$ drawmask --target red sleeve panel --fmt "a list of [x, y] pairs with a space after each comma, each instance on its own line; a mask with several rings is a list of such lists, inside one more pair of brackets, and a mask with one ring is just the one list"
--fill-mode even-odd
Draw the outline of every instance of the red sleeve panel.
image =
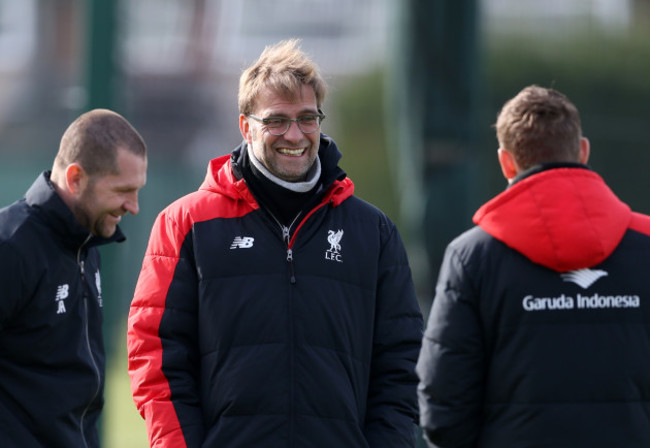
[[[253, 204], [208, 191], [199, 191], [177, 201], [161, 213], [154, 223], [131, 305], [128, 321], [127, 343], [132, 394], [140, 414], [145, 418], [150, 446], [182, 448], [201, 445], [203, 427], [196, 378], [197, 364], [193, 355], [198, 349], [193, 342], [192, 334], [196, 332], [194, 309], [197, 297], [197, 277], [192, 261], [191, 231], [195, 223], [215, 218], [242, 216], [255, 208]], [[168, 298], [182, 296], [188, 307], [181, 310], [168, 310]], [[166, 312], [172, 313], [173, 330], [162, 331], [161, 323]]]
[[629, 225], [630, 229], [646, 235], [650, 235], [650, 216], [644, 215], [633, 211], [631, 221]]

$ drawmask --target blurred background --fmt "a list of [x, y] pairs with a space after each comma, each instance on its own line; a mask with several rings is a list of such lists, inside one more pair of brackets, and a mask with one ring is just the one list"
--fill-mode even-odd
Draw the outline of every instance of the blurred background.
[[505, 187], [496, 159], [497, 144], [492, 125], [502, 104], [526, 85], [535, 84], [562, 90], [581, 110], [584, 134], [592, 140], [591, 164], [621, 198], [639, 212], [650, 213], [650, 121], [650, 0], [643, 0], [334, 0], [0, 0], [0, 207], [21, 197], [40, 172], [50, 167], [63, 131], [81, 112], [100, 106], [120, 111], [141, 133], [149, 147], [148, 183], [141, 193], [141, 213], [122, 222], [128, 242], [102, 248], [105, 325], [109, 371], [102, 433], [105, 448], [146, 448], [145, 427], [131, 400], [126, 369], [125, 331], [128, 309], [153, 220], [169, 202], [199, 187], [210, 159], [230, 152], [239, 143], [237, 99], [238, 78], [242, 69], [255, 60], [265, 46], [290, 37], [302, 38], [302, 47], [319, 65], [330, 86], [323, 131], [334, 138], [343, 152], [342, 166], [356, 183], [356, 194], [382, 208], [397, 224], [407, 245], [422, 308], [426, 316], [444, 246], [456, 235], [470, 227], [473, 211]]

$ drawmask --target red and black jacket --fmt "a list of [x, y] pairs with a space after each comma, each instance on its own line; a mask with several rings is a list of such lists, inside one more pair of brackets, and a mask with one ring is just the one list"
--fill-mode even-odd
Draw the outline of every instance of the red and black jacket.
[[478, 210], [473, 219], [477, 226], [454, 240], [447, 248], [418, 364], [421, 423], [433, 447], [476, 447], [485, 448], [650, 446], [650, 283], [647, 276], [650, 263], [650, 217], [635, 213], [617, 198], [598, 175], [581, 165], [552, 166], [534, 169]]
[[[389, 447], [405, 447], [414, 445], [414, 425], [417, 420], [415, 364], [422, 336], [421, 314], [414, 294], [406, 253], [394, 224], [376, 208], [353, 196], [353, 183], [347, 178], [332, 181], [320, 202], [287, 232], [260, 207], [243, 179], [235, 175], [233, 164], [244, 147], [212, 161], [201, 189], [173, 203], [159, 215], [154, 225], [130, 311], [128, 334], [129, 368], [135, 402], [146, 421], [151, 446], [159, 447]], [[333, 142], [323, 135], [320, 150], [321, 160], [339, 155]]]

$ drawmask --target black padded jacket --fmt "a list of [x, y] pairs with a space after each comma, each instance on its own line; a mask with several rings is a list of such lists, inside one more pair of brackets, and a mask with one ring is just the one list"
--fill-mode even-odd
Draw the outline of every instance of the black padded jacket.
[[102, 337], [102, 301], [100, 275], [100, 257], [96, 245], [125, 239], [119, 229], [110, 239], [95, 238], [76, 221], [72, 213], [55, 191], [49, 180], [49, 172], [44, 172], [29, 189], [24, 198], [0, 211], [0, 446], [8, 448], [94, 448], [100, 446], [96, 424], [103, 404], [104, 368], [104, 351]]
[[[414, 446], [417, 415], [415, 365], [422, 335], [422, 318], [415, 296], [406, 254], [395, 225], [379, 210], [353, 195], [353, 182], [339, 176], [327, 187], [322, 200], [288, 228], [284, 228], [260, 208], [244, 180], [232, 169], [242, 146], [231, 155], [212, 160], [201, 189], [173, 203], [160, 214], [154, 225], [130, 311], [128, 333], [129, 367], [136, 405], [147, 422], [150, 444], [157, 447], [374, 448], [405, 448]], [[340, 155], [332, 139], [322, 136], [320, 155], [325, 172], [335, 168]]]
[[534, 170], [479, 209], [473, 220], [478, 225], [449, 244], [442, 267], [418, 365], [421, 424], [433, 447], [521, 448], [650, 447], [650, 283], [647, 276], [650, 263], [650, 218], [633, 212], [613, 194], [600, 177], [584, 166], [553, 166]]

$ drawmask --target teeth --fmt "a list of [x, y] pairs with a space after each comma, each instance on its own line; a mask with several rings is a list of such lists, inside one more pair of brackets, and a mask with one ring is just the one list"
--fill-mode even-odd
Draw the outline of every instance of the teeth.
[[296, 149], [283, 148], [279, 148], [278, 151], [282, 154], [292, 156], [298, 156], [302, 155], [305, 149], [304, 148]]

